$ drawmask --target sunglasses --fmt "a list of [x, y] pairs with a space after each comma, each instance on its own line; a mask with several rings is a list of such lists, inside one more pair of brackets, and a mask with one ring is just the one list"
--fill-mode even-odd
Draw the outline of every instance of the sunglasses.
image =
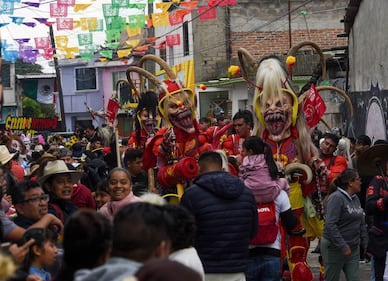
[[41, 202], [45, 202], [45, 203], [49, 201], [49, 195], [47, 194], [45, 194], [39, 197], [35, 197], [28, 199], [22, 201], [21, 203], [25, 203], [34, 204]]

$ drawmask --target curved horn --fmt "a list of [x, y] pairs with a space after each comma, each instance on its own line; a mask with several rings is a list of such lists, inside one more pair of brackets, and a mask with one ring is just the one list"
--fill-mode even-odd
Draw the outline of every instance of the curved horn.
[[244, 59], [246, 60], [249, 67], [253, 68], [256, 73], [258, 66], [258, 65], [253, 56], [244, 48], [239, 48], [238, 51], [238, 56], [240, 64], [242, 71], [243, 77], [246, 78], [248, 77], [248, 72], [247, 72]]
[[322, 80], [325, 80], [326, 78], [326, 61], [322, 51], [319, 46], [315, 43], [311, 41], [304, 41], [296, 45], [289, 50], [288, 55], [296, 56], [297, 51], [301, 48], [305, 46], [310, 46], [314, 48], [318, 53], [319, 54], [322, 68]]
[[156, 87], [160, 87], [161, 83], [157, 78], [156, 76], [140, 67], [136, 66], [131, 66], [127, 68], [126, 74], [128, 81], [128, 82], [133, 89], [135, 89], [136, 92], [139, 96], [139, 94], [132, 80], [131, 75], [132, 72], [135, 72], [139, 74], [140, 82], [141, 83], [140, 86], [142, 92], [145, 92], [144, 81], [143, 83], [142, 77], [144, 77], [153, 82], [153, 83]]
[[311, 168], [305, 164], [299, 163], [291, 163], [285, 166], [285, 174], [288, 175], [298, 170], [303, 170], [305, 173], [307, 177], [305, 181], [304, 182], [305, 184], [309, 184], [311, 181], [313, 176], [312, 173]]
[[152, 54], [147, 54], [142, 57], [138, 63], [139, 68], [143, 68], [143, 65], [145, 61], [149, 60], [153, 61], [159, 65], [166, 73], [170, 80], [175, 80], [176, 78], [176, 76], [174, 72], [173, 71], [164, 60]]

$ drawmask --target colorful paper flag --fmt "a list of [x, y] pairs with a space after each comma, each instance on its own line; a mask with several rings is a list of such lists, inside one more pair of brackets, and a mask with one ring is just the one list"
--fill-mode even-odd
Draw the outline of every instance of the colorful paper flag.
[[75, 0], [57, 0], [57, 4], [59, 5], [70, 6], [74, 6], [75, 4]]
[[64, 35], [58, 35], [60, 36], [55, 36], [56, 47], [57, 46], [59, 48], [63, 48], [67, 47], [69, 40], [68, 36]]
[[132, 50], [132, 48], [128, 48], [130, 49], [117, 50], [117, 54], [119, 58], [127, 57], [131, 54]]
[[117, 30], [112, 29], [114, 30], [106, 30], [105, 32], [106, 36], [106, 40], [109, 41], [119, 40], [121, 35], [121, 31], [116, 29]]
[[93, 44], [93, 33], [85, 33], [83, 34], [78, 34], [78, 45], [82, 46], [91, 45]]
[[23, 23], [24, 17], [10, 17], [13, 23], [18, 24], [16, 25], [21, 25], [22, 21]]
[[103, 56], [107, 58], [112, 59], [113, 55], [113, 54], [112, 50], [101, 50], [99, 53]]
[[128, 4], [128, 0], [112, 0], [112, 4], [122, 8], [127, 8]]
[[14, 13], [14, 2], [9, 2], [1, 0], [0, 3], [0, 16], [1, 14], [8, 15], [13, 15]]
[[169, 14], [168, 12], [165, 12], [161, 13], [154, 13], [152, 14], [153, 26], [156, 27], [169, 26]]
[[74, 12], [84, 11], [85, 10], [92, 5], [90, 4], [75, 4], [74, 8]]
[[104, 17], [115, 17], [119, 15], [119, 7], [117, 5], [107, 4], [102, 4], [103, 12]]
[[310, 128], [314, 127], [319, 121], [322, 116], [324, 115], [326, 108], [324, 101], [316, 89], [314, 84], [312, 84], [306, 97], [303, 104], [303, 109], [305, 116], [305, 117], [307, 124]]
[[56, 18], [56, 22], [57, 30], [73, 30], [73, 18]]
[[201, 6], [203, 7], [198, 7], [198, 11], [200, 20], [212, 20], [217, 18], [216, 12], [216, 8], [215, 7], [205, 6]]
[[38, 49], [46, 49], [51, 47], [50, 37], [37, 37], [39, 38], [34, 38], [35, 43], [35, 47]]
[[145, 25], [145, 20], [146, 22], [145, 15], [143, 14], [139, 15], [130, 15], [128, 18], [129, 21], [128, 22], [130, 28], [136, 28], [138, 27], [143, 28]]
[[170, 46], [180, 45], [180, 34], [174, 34], [170, 35], [166, 35], [166, 42], [167, 46], [172, 47]]
[[67, 16], [67, 6], [61, 5], [59, 5], [55, 3], [50, 3], [50, 17], [56, 18], [59, 17], [59, 18], [61, 17], [66, 18]]

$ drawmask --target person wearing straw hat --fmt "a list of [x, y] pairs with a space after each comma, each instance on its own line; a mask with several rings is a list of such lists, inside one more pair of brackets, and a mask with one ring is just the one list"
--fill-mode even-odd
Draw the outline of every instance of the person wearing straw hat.
[[49, 208], [49, 212], [55, 215], [64, 223], [71, 214], [75, 212], [77, 208], [71, 201], [71, 197], [73, 193], [74, 188], [74, 184], [78, 182], [82, 174], [80, 171], [74, 170], [70, 170], [66, 164], [63, 160], [55, 160], [47, 163], [43, 171], [43, 176], [38, 179], [38, 181], [42, 186], [50, 195]]
[[11, 160], [15, 157], [16, 153], [10, 153], [6, 145], [0, 145], [0, 167], [3, 168], [3, 175], [5, 179], [6, 183], [6, 187], [3, 193], [4, 198], [10, 203], [8, 204], [12, 204], [10, 197], [6, 196], [12, 193], [11, 192], [13, 188], [17, 182], [17, 179], [11, 169], [12, 167], [12, 162]]

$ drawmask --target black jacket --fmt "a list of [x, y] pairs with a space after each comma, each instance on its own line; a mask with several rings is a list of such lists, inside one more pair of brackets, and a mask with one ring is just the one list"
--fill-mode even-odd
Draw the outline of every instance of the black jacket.
[[250, 189], [248, 189], [240, 179], [228, 173], [222, 171], [205, 173], [196, 178], [193, 185], [186, 190], [181, 199], [181, 204], [192, 212], [196, 218], [197, 230], [195, 241], [195, 247], [204, 266], [205, 273], [232, 273], [245, 272], [247, 264], [248, 250], [249, 240], [257, 234], [258, 222], [256, 204], [254, 197]]

